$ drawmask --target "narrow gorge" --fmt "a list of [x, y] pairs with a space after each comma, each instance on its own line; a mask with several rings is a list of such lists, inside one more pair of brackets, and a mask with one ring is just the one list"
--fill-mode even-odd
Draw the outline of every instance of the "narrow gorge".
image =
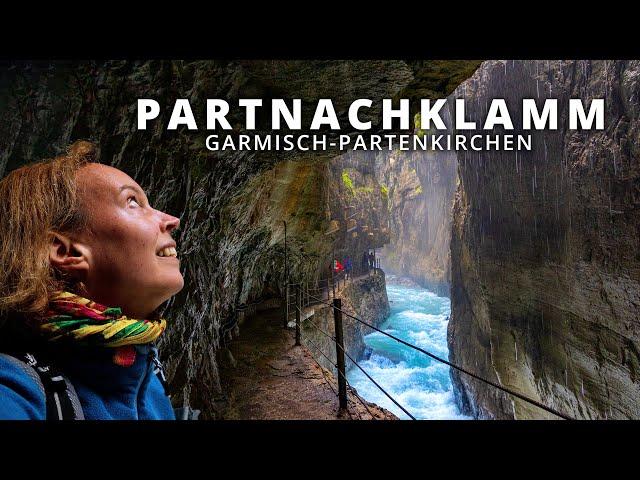
[[[4, 65], [0, 79], [0, 177], [28, 162], [56, 155], [76, 139], [89, 139], [99, 146], [99, 161], [123, 169], [144, 187], [153, 206], [181, 218], [176, 240], [186, 287], [162, 310], [170, 325], [159, 343], [176, 405], [201, 409], [203, 419], [254, 418], [271, 415], [287, 418], [318, 411], [318, 418], [334, 418], [335, 397], [319, 390], [336, 361], [332, 341], [317, 328], [334, 335], [333, 309], [311, 297], [341, 297], [345, 311], [486, 378], [578, 419], [640, 418], [640, 133], [639, 128], [640, 62], [634, 61], [158, 61], [20, 62]], [[239, 98], [301, 98], [305, 125], [312, 114], [309, 104], [330, 97], [342, 124], [354, 98], [370, 98], [374, 106], [360, 119], [373, 121], [372, 133], [380, 133], [380, 100], [411, 98], [411, 117], [418, 123], [417, 98], [449, 98], [442, 115], [450, 132], [470, 136], [472, 132], [453, 129], [454, 100], [465, 98], [467, 120], [482, 122], [492, 99], [504, 97], [514, 118], [522, 116], [522, 98], [559, 99], [558, 129], [532, 132], [532, 151], [337, 151], [206, 151], [206, 131], [164, 129], [175, 98], [189, 98], [199, 119], [205, 117], [203, 98], [223, 98], [236, 105]], [[534, 419], [554, 417], [536, 407], [405, 349], [400, 349], [361, 324], [344, 319], [345, 351], [364, 365], [420, 418]], [[605, 98], [605, 130], [570, 130], [565, 106], [570, 98]], [[348, 360], [348, 380], [376, 412], [358, 411], [358, 418], [404, 418]], [[282, 328], [288, 282], [303, 286], [302, 350], [288, 350], [294, 330]], [[155, 98], [162, 106], [158, 121], [142, 132], [135, 127], [137, 98]], [[269, 401], [276, 389], [288, 389], [294, 382], [299, 394], [270, 409], [254, 401], [259, 394]], [[246, 133], [241, 109], [228, 116], [235, 136]], [[269, 133], [269, 110], [257, 115], [254, 134]], [[343, 272], [331, 286], [336, 259], [351, 271], [347, 282]], [[272, 375], [265, 385], [250, 385], [242, 379], [260, 382], [264, 375]], [[352, 407], [361, 409], [350, 389]], [[349, 125], [340, 134], [357, 134]], [[381, 268], [371, 267], [370, 253]], [[332, 354], [318, 355], [317, 347]]]

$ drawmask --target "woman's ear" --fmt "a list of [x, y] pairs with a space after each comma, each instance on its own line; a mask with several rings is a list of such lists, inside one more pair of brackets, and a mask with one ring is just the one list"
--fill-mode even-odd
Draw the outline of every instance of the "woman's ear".
[[82, 243], [72, 240], [69, 236], [55, 232], [50, 232], [49, 258], [51, 265], [61, 272], [81, 281], [84, 279], [89, 268], [89, 249]]

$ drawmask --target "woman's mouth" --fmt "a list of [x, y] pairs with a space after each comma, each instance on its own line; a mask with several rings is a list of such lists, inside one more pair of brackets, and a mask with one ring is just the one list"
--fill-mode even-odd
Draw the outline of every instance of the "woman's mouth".
[[177, 252], [175, 247], [167, 247], [160, 249], [156, 254], [157, 256], [162, 257], [172, 257], [177, 258]]

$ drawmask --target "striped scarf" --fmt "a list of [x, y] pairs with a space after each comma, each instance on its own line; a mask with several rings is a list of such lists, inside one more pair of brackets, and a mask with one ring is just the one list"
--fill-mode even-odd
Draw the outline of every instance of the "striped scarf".
[[55, 292], [50, 300], [49, 309], [37, 328], [51, 341], [70, 339], [89, 345], [94, 345], [106, 347], [119, 347], [153, 342], [162, 334], [166, 327], [166, 320], [162, 319], [157, 321], [130, 319], [123, 315], [121, 309], [117, 307], [107, 307], [77, 295], [65, 291]]

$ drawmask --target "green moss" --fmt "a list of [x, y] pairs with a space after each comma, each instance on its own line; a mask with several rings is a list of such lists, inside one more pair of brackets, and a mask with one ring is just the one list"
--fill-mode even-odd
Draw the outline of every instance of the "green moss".
[[420, 137], [424, 136], [425, 132], [425, 131], [421, 129], [421, 115], [420, 113], [416, 113], [414, 117], [414, 127], [416, 130], [416, 134]]
[[352, 179], [350, 177], [347, 169], [342, 170], [342, 181], [344, 185], [350, 193], [351, 195], [355, 196], [355, 190]]
[[383, 198], [388, 199], [388, 197], [389, 191], [387, 186], [383, 184], [381, 186], [381, 193], [383, 197]]
[[418, 194], [422, 194], [423, 192], [422, 186], [421, 185], [417, 187], [416, 186], [415, 193]]

